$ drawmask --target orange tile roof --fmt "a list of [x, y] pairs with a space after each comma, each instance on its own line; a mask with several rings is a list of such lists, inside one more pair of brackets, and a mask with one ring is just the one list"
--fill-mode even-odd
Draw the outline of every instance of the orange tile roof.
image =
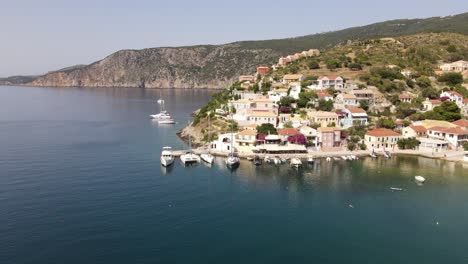
[[467, 128], [468, 126], [468, 120], [461, 119], [453, 122], [451, 123], [454, 124], [458, 126]]
[[285, 128], [281, 130], [277, 133], [280, 135], [294, 135], [301, 134], [297, 129], [293, 128]]
[[428, 130], [423, 126], [411, 126], [409, 127], [415, 131], [415, 132], [420, 133], [424, 133]]
[[317, 130], [317, 131], [322, 132], [330, 132], [338, 131], [342, 130], [338, 127], [319, 127]]
[[435, 99], [430, 99], [432, 100], [428, 100], [433, 104], [441, 104], [442, 103], [441, 100]]
[[360, 108], [348, 108], [348, 110], [352, 113], [366, 113], [366, 111], [364, 109]]
[[252, 130], [249, 129], [245, 130], [244, 130], [238, 133], [238, 135], [257, 135], [257, 131], [256, 130]]
[[427, 130], [429, 130], [441, 132], [446, 133], [462, 135], [468, 135], [468, 131], [463, 129], [459, 127], [445, 128], [446, 127], [435, 126], [437, 127], [432, 127]]
[[446, 93], [454, 95], [458, 97], [462, 97], [463, 96], [459, 93], [455, 91], [449, 91]]
[[378, 129], [370, 130], [366, 133], [366, 135], [371, 136], [377, 137], [392, 136], [400, 136], [400, 134], [394, 131], [388, 129], [382, 128], [376, 128]]

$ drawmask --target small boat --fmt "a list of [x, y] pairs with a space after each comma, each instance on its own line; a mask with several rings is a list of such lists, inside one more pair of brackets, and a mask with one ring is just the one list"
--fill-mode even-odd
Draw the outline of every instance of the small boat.
[[402, 190], [404, 189], [395, 187], [391, 187], [389, 188], [393, 191], [404, 191]]
[[390, 158], [390, 156], [385, 150], [384, 155], [385, 158]]
[[280, 158], [281, 163], [286, 163], [288, 159], [286, 158]]
[[330, 156], [329, 158], [328, 156], [326, 159], [327, 162], [330, 162], [331, 160]]
[[340, 157], [344, 160], [345, 160], [349, 159], [345, 156], [342, 156]]
[[333, 157], [334, 160], [336, 161], [341, 160], [337, 157]]
[[298, 168], [302, 166], [302, 161], [300, 159], [296, 158], [292, 158], [290, 162], [290, 166], [293, 167]]
[[246, 158], [248, 161], [253, 161], [254, 159], [255, 158], [250, 156]]
[[313, 157], [308, 157], [307, 159], [307, 163], [312, 164], [314, 163], [314, 161]]
[[423, 177], [421, 176], [415, 176], [415, 178], [416, 182], [423, 183], [427, 180]]
[[173, 152], [171, 147], [163, 147], [163, 149], [160, 156], [161, 165], [165, 167], [167, 167], [173, 164], [174, 160]]
[[175, 123], [174, 119], [160, 119], [159, 121], [158, 119], [158, 124], [175, 124]]
[[265, 156], [264, 161], [264, 162], [269, 163], [271, 163], [271, 161], [269, 157], [270, 156]]
[[200, 155], [201, 160], [209, 164], [212, 164], [213, 163], [215, 158], [212, 154], [208, 153], [204, 153]]
[[275, 157], [273, 158], [273, 162], [276, 166], [277, 165], [281, 164], [281, 159], [279, 157]]
[[[164, 100], [160, 99], [157, 101], [159, 105], [161, 105], [160, 113], [156, 114], [154, 114], [150, 115], [151, 118], [158, 121], [163, 120], [173, 120], [168, 111], [165, 110], [165, 104]], [[172, 123], [164, 123], [167, 124], [174, 124]]]
[[255, 156], [253, 160], [254, 165], [257, 166], [261, 165], [262, 163], [262, 159], [259, 158], [261, 157]]
[[193, 153], [192, 148], [191, 141], [191, 137], [189, 133], [189, 151], [188, 151], [184, 154], [181, 155], [180, 158], [182, 162], [184, 165], [188, 165], [196, 163], [199, 163], [201, 160], [200, 156]]
[[369, 154], [370, 157], [374, 159], [377, 158], [377, 155], [373, 152]]

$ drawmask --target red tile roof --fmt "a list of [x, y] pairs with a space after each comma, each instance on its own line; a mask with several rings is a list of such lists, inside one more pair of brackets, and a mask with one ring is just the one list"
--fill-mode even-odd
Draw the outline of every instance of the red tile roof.
[[426, 133], [427, 129], [423, 126], [411, 126], [409, 127], [415, 131], [415, 132], [420, 133]]
[[451, 123], [454, 124], [458, 126], [468, 128], [468, 120], [461, 119], [453, 122]]
[[388, 129], [382, 128], [376, 128], [378, 129], [371, 130], [366, 133], [366, 135], [371, 136], [377, 137], [392, 136], [400, 136], [400, 134], [394, 131]]
[[297, 129], [293, 128], [285, 128], [281, 130], [277, 133], [280, 135], [289, 135], [287, 136], [301, 134]]
[[400, 96], [399, 94], [399, 99], [411, 99], [411, 97], [409, 95], [405, 94], [401, 94]]
[[461, 135], [468, 135], [468, 131], [463, 129], [459, 127], [446, 128], [446, 127], [435, 126], [428, 129], [429, 130], [436, 131], [444, 133], [456, 134]]
[[428, 100], [433, 104], [440, 104], [443, 102], [441, 100], [435, 99], [431, 99], [433, 100]]
[[348, 108], [348, 110], [352, 113], [366, 113], [366, 111], [364, 109], [360, 108]]
[[455, 91], [449, 91], [446, 93], [457, 96], [457, 97], [461, 97], [463, 96], [459, 93]]

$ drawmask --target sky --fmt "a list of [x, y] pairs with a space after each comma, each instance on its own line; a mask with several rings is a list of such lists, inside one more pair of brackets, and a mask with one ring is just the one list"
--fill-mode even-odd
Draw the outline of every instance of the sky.
[[468, 0], [393, 0], [389, 1], [367, 0], [328, 0], [324, 1], [306, 0], [269, 1], [263, 0], [233, 0], [229, 1], [211, 0], [79, 0], [0, 0], [0, 77], [15, 75], [29, 75], [40, 74], [77, 64], [89, 64], [122, 49], [136, 49], [166, 46], [182, 46], [200, 44], [220, 44], [243, 40], [272, 39], [299, 36], [357, 26], [399, 18], [420, 18], [453, 15], [468, 11]]

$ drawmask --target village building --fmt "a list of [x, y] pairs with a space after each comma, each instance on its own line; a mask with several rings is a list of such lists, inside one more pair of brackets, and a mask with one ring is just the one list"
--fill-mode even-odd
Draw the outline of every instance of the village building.
[[278, 131], [278, 135], [279, 135], [283, 144], [288, 143], [288, 141], [289, 137], [294, 136], [302, 135], [297, 129], [293, 128], [285, 128]]
[[459, 93], [455, 91], [445, 91], [440, 94], [440, 98], [442, 99], [445, 98], [449, 98], [449, 100], [456, 103], [459, 107], [463, 107], [463, 96]]
[[424, 137], [426, 136], [427, 130], [424, 126], [420, 126], [412, 125], [413, 126], [406, 127], [402, 129], [402, 136], [405, 138], [409, 138]]
[[345, 106], [358, 106], [359, 104], [359, 103], [355, 95], [351, 94], [350, 94], [341, 93], [336, 96], [335, 101], [338, 104], [342, 104]]
[[407, 103], [411, 103], [412, 97], [410, 95], [406, 94], [400, 94], [399, 97], [400, 102]]
[[268, 92], [268, 98], [272, 100], [273, 102], [278, 103], [281, 99], [282, 98], [288, 95], [288, 89], [277, 89], [269, 91]]
[[241, 98], [239, 99], [251, 100], [263, 98], [266, 98], [260, 93], [256, 93], [249, 91], [237, 90], [235, 90], [232, 92], [234, 96], [237, 96]]
[[255, 76], [251, 75], [242, 75], [240, 76], [239, 77], [239, 82], [244, 82], [249, 81], [247, 82], [255, 83]]
[[317, 97], [317, 99], [320, 100], [324, 100], [326, 101], [333, 100], [333, 96], [329, 94], [327, 90], [318, 90], [316, 91]]
[[283, 78], [283, 84], [289, 84], [293, 82], [302, 82], [304, 79], [304, 75], [300, 74], [285, 74]]
[[425, 151], [440, 152], [445, 151], [449, 149], [448, 142], [441, 140], [429, 138], [417, 138], [417, 140], [421, 142], [417, 149], [421, 151]]
[[307, 112], [307, 116], [309, 120], [313, 123], [319, 124], [322, 127], [332, 126], [336, 126], [338, 123], [338, 116], [335, 112], [331, 112], [321, 111], [312, 110]]
[[339, 126], [346, 129], [347, 128], [354, 126], [366, 126], [368, 123], [368, 116], [365, 110], [361, 108], [348, 108], [346, 109], [340, 110], [343, 115], [341, 119], [339, 121]]
[[317, 80], [317, 88], [320, 89], [327, 89], [329, 88], [340, 89], [344, 88], [344, 79], [340, 76], [320, 76]]
[[251, 101], [254, 103], [254, 108], [257, 110], [275, 110], [276, 112], [277, 106], [275, 102], [275, 101], [269, 98], [258, 98]]
[[278, 65], [281, 66], [285, 66], [289, 63], [291, 62], [290, 58], [286, 57], [281, 57], [280, 59], [279, 57]]
[[262, 76], [266, 74], [270, 71], [270, 68], [267, 66], [258, 66], [257, 69], [257, 74]]
[[245, 81], [241, 83], [240, 86], [240, 87], [244, 89], [248, 89], [253, 87], [255, 83], [249, 81]]
[[341, 129], [337, 127], [319, 127], [317, 130], [317, 134], [318, 142], [319, 146], [322, 151], [333, 150], [341, 146]]
[[252, 147], [256, 145], [256, 143], [257, 131], [255, 130], [246, 129], [246, 130], [241, 131], [236, 135], [235, 139], [238, 146], [250, 146]]
[[432, 99], [426, 98], [426, 100], [422, 102], [423, 106], [423, 111], [431, 111], [437, 106], [441, 105], [442, 101], [437, 99]]
[[310, 49], [307, 51], [303, 51], [302, 54], [306, 57], [320, 56], [320, 51], [317, 49]]
[[468, 71], [468, 62], [466, 61], [461, 60], [454, 62], [450, 63], [446, 63], [439, 66], [440, 69], [445, 72], [459, 72]]
[[210, 148], [213, 150], [220, 152], [230, 152], [231, 150], [231, 139], [235, 139], [236, 135], [236, 133], [228, 133], [224, 134], [218, 135], [218, 139], [211, 142], [210, 144]]
[[298, 82], [294, 83], [290, 83], [289, 96], [297, 100], [299, 99], [299, 95], [302, 90], [301, 85], [301, 83], [297, 83]]
[[304, 125], [310, 125], [310, 121], [306, 118], [302, 118], [300, 115], [286, 114], [280, 114], [278, 118], [279, 120], [278, 128], [283, 128], [286, 123], [290, 122], [293, 128], [298, 128]]
[[352, 94], [356, 96], [356, 99], [359, 101], [364, 100], [368, 100], [371, 104], [374, 100], [375, 95], [374, 91], [367, 89], [359, 89], [357, 90], [352, 90]]
[[460, 127], [453, 127], [449, 128], [445, 127], [436, 126], [427, 129], [427, 137], [435, 139], [444, 140], [448, 142], [450, 147], [453, 149], [457, 149], [462, 146], [464, 142], [468, 142], [468, 131]]
[[369, 130], [365, 135], [365, 139], [364, 141], [368, 149], [381, 149], [388, 150], [393, 149], [397, 146], [397, 142], [401, 137], [401, 135], [395, 131], [383, 128], [376, 128], [378, 129]]
[[459, 119], [461, 120], [458, 120], [451, 123], [463, 129], [468, 130], [468, 120], [464, 119]]
[[268, 123], [271, 124], [276, 127], [277, 125], [277, 113], [273, 111], [269, 110], [252, 110], [254, 111], [250, 111], [245, 115], [246, 123], [259, 125]]

